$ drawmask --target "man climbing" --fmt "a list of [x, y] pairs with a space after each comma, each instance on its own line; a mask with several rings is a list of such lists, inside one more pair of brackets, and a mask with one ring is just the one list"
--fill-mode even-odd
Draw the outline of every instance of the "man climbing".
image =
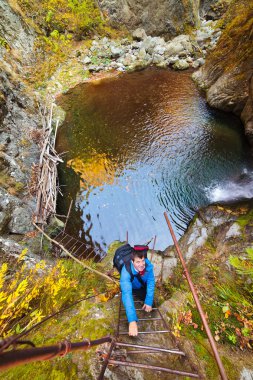
[[125, 308], [129, 326], [129, 336], [138, 336], [137, 320], [138, 321], [134, 303], [133, 294], [145, 302], [142, 308], [147, 312], [151, 312], [154, 298], [155, 280], [153, 269], [153, 265], [151, 263], [146, 257], [148, 247], [143, 248], [143, 246], [135, 246], [131, 253], [131, 260], [123, 266], [121, 272], [120, 283], [122, 294], [122, 300]]

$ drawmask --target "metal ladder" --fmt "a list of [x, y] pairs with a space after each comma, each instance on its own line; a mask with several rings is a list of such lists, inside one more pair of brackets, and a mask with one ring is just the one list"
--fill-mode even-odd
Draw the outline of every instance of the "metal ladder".
[[[193, 378], [200, 378], [197, 373], [190, 372], [179, 369], [168, 368], [144, 363], [126, 360], [128, 356], [139, 354], [155, 353], [159, 354], [176, 355], [179, 357], [186, 357], [185, 353], [177, 348], [170, 348], [150, 346], [143, 345], [126, 342], [121, 340], [124, 336], [128, 336], [128, 332], [121, 329], [122, 324], [127, 324], [127, 319], [122, 317], [122, 312], [126, 313], [122, 308], [122, 300], [120, 295], [119, 309], [116, 333], [114, 338], [110, 345], [108, 353], [105, 357], [104, 362], [99, 375], [98, 380], [103, 380], [106, 368], [111, 365], [116, 366], [125, 366], [154, 371], [158, 371], [179, 376], [183, 376]], [[162, 322], [163, 328], [153, 329], [148, 328], [146, 331], [143, 327], [138, 333], [138, 335], [149, 334], [170, 334], [171, 332], [161, 312], [158, 307], [154, 307], [149, 317], [143, 318], [143, 309], [136, 307], [137, 314], [142, 314], [138, 320], [142, 326], [145, 324]], [[117, 357], [117, 349], [122, 348], [126, 349], [126, 358], [119, 360]], [[135, 296], [134, 299], [135, 304], [142, 304], [142, 301], [137, 300]]]

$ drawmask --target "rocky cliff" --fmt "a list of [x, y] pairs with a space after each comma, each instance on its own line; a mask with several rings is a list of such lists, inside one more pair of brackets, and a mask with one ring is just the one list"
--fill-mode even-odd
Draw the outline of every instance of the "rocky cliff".
[[199, 21], [199, 0], [179, 0], [164, 0], [160, 1], [142, 0], [133, 1], [135, 0], [97, 0], [103, 12], [107, 14], [114, 23], [120, 23], [125, 25], [129, 30], [133, 30], [139, 27], [143, 28], [148, 35], [154, 35], [156, 36], [163, 35], [169, 38], [176, 35], [185, 33], [191, 27], [197, 26]]
[[32, 164], [38, 160], [38, 147], [35, 140], [38, 136], [36, 131], [39, 124], [34, 97], [22, 78], [24, 65], [31, 63], [31, 54], [36, 35], [34, 31], [24, 20], [18, 9], [9, 2], [1, 0], [0, 5], [0, 117], [0, 166], [1, 170], [0, 179], [0, 251], [11, 254], [20, 253], [22, 249], [17, 243], [24, 234], [32, 230], [32, 213], [34, 209], [34, 200], [29, 191], [29, 186]]
[[233, 112], [241, 117], [245, 125], [246, 134], [253, 146], [253, 101], [252, 92], [253, 86], [252, 82], [253, 66], [253, 3], [245, 0], [240, 2], [234, 1], [231, 3], [222, 21], [223, 29], [222, 35], [215, 49], [208, 54], [205, 65], [196, 73], [194, 74], [194, 78], [200, 87], [206, 90], [207, 101], [212, 106], [227, 111]]

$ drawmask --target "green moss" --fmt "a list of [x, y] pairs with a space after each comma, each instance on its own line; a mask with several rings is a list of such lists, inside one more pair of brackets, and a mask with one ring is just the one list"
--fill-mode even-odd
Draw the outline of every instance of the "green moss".
[[249, 211], [246, 215], [242, 215], [238, 218], [236, 222], [243, 228], [248, 225], [248, 224], [253, 225], [253, 209]]
[[234, 362], [230, 361], [228, 357], [222, 356], [221, 359], [224, 366], [225, 372], [229, 375], [229, 379], [232, 380], [238, 380], [240, 376], [240, 372], [237, 368], [237, 367]]
[[6, 40], [2, 37], [0, 35], [0, 46], [6, 48], [4, 49], [10, 50], [10, 47]]
[[188, 330], [186, 336], [191, 339], [194, 343], [194, 349], [196, 353], [196, 354], [205, 364], [205, 368], [206, 378], [214, 380], [215, 379], [219, 379], [219, 371], [215, 360], [211, 352], [211, 348], [207, 339], [203, 337], [200, 333], [193, 330]]

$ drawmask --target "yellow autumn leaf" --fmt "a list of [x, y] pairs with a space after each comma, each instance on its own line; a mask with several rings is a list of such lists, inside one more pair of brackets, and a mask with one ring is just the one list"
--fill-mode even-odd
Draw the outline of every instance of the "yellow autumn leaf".
[[101, 294], [103, 295], [100, 295], [96, 298], [98, 298], [98, 301], [103, 302], [107, 302], [109, 298], [109, 296], [104, 295], [106, 294]]

